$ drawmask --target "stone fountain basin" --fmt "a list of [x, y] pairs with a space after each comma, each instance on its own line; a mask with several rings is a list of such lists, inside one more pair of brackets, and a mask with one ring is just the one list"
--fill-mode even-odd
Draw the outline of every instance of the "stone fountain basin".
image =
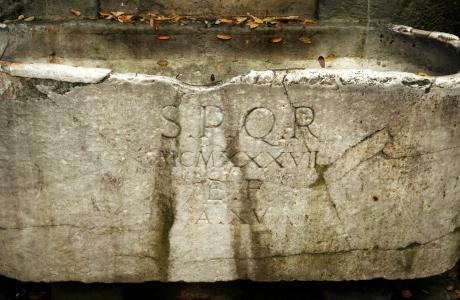
[[[25, 281], [130, 282], [157, 281], [179, 281], [202, 282], [247, 279], [256, 281], [313, 280], [407, 279], [440, 274], [455, 265], [460, 255], [460, 75], [460, 41], [453, 35], [418, 30], [403, 26], [382, 27], [327, 23], [304, 27], [261, 28], [253, 32], [239, 27], [206, 29], [201, 25], [161, 26], [161, 33], [171, 35], [171, 41], [158, 41], [152, 28], [95, 22], [11, 24], [1, 29], [2, 69], [0, 82], [0, 274]], [[218, 41], [215, 36], [223, 30], [233, 37], [230, 41]], [[318, 56], [327, 57], [326, 69], [319, 69]], [[310, 36], [313, 44], [299, 43], [299, 36]], [[274, 35], [283, 35], [283, 43], [269, 43]], [[158, 60], [168, 60], [168, 66], [159, 66]]]

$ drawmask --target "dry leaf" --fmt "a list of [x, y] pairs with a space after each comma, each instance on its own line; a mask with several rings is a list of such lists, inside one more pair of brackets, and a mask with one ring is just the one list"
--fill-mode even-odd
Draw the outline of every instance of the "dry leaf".
[[304, 25], [310, 25], [315, 23], [315, 21], [311, 19], [305, 19], [304, 21]]
[[70, 11], [73, 15], [79, 17], [77, 16], [81, 16], [81, 14], [80, 10], [76, 9], [70, 9]]
[[179, 16], [174, 16], [171, 18], [171, 22], [176, 23], [183, 19], [185, 17]]
[[328, 62], [333, 61], [334, 61], [338, 58], [334, 55], [333, 54], [329, 55], [326, 57], [326, 61], [330, 61]]
[[459, 296], [460, 298], [460, 290], [455, 290], [454, 292], [458, 298]]
[[299, 20], [299, 16], [281, 16], [279, 17], [274, 17], [275, 20], [282, 21], [295, 21]]
[[21, 20], [25, 19], [25, 16], [23, 15], [19, 15], [17, 19], [17, 20]]
[[157, 36], [157, 39], [160, 40], [170, 40], [171, 37], [169, 35], [163, 34], [161, 34]]
[[228, 25], [233, 23], [233, 20], [228, 19], [224, 18], [219, 18], [221, 19], [216, 20], [215, 24], [223, 24]]
[[115, 11], [111, 12], [112, 15], [116, 17], [118, 17], [125, 14], [124, 12], [120, 11]]
[[216, 71], [219, 75], [221, 71], [221, 65], [220, 64], [216, 64], [215, 69], [216, 67]]
[[230, 35], [222, 33], [221, 33], [217, 35], [217, 38], [221, 40], [229, 40], [233, 38], [230, 36]]
[[236, 24], [241, 24], [245, 22], [248, 18], [246, 17], [236, 17], [235, 20]]
[[300, 41], [305, 44], [311, 44], [312, 42], [311, 38], [310, 38], [306, 36], [302, 36], [299, 38], [299, 42]]
[[32, 16], [31, 16], [26, 18], [23, 20], [26, 22], [28, 22], [32, 21], [36, 18]]
[[429, 77], [430, 75], [428, 73], [424, 72], [418, 72], [416, 75], [424, 77]]
[[162, 59], [163, 60], [160, 60], [156, 63], [159, 63], [157, 64], [163, 67], [170, 65], [168, 64], [170, 63], [166, 60]]
[[267, 24], [276, 24], [278, 23], [274, 17], [267, 17], [263, 19], [263, 22]]
[[99, 15], [105, 18], [111, 16], [111, 14], [107, 12], [103, 11], [101, 11], [100, 10]]
[[55, 53], [52, 53], [49, 57], [49, 63], [54, 64], [58, 64], [59, 62], [59, 60]]
[[258, 24], [251, 20], [251, 22], [250, 20], [247, 24], [250, 29], [253, 29], [258, 27], [260, 25]]
[[121, 22], [122, 23], [129, 23], [131, 22], [133, 17], [135, 16], [132, 15], [122, 15], [118, 17], [117, 16], [117, 21]]
[[271, 43], [275, 43], [273, 44], [279, 43], [283, 41], [283, 37], [280, 36], [276, 36], [271, 38]]
[[257, 17], [251, 15], [252, 21], [256, 23], [257, 24], [262, 24], [264, 23], [263, 19], [261, 19]]
[[149, 26], [153, 28], [155, 27], [155, 21], [152, 17], [150, 20], [149, 18]]

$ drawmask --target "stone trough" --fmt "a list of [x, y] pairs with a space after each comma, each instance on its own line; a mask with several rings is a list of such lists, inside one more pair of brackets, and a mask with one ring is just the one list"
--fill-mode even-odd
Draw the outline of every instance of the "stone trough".
[[[0, 84], [0, 274], [25, 281], [134, 282], [153, 281], [213, 282], [246, 279], [257, 281], [314, 280], [408, 279], [439, 274], [454, 266], [460, 256], [460, 64], [460, 41], [456, 36], [393, 25], [384, 26], [325, 22], [305, 27], [261, 28], [256, 32], [237, 27], [224, 29], [233, 39], [226, 41], [215, 39], [223, 28], [207, 28], [198, 24], [162, 26], [161, 31], [172, 39], [161, 42], [150, 27], [72, 21], [55, 23], [18, 23], [5, 25], [0, 31], [0, 49], [2, 56]], [[320, 55], [327, 61], [323, 70], [317, 61]], [[282, 36], [282, 43], [270, 43], [274, 36]], [[299, 42], [300, 37], [309, 37], [311, 44]]]

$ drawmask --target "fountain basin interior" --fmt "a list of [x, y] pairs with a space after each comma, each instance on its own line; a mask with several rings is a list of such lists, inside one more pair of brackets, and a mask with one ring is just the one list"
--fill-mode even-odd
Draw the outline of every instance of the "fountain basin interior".
[[[209, 84], [212, 73], [217, 81], [224, 80], [245, 73], [251, 70], [319, 68], [318, 57], [322, 56], [326, 58], [326, 69], [370, 69], [380, 71], [398, 71], [416, 73], [422, 72], [431, 75], [448, 75], [460, 71], [460, 57], [456, 48], [450, 44], [421, 35], [407, 35], [395, 32], [383, 25], [368, 26], [358, 23], [338, 23], [324, 22], [306, 26], [290, 25], [271, 27], [261, 27], [251, 31], [245, 26], [216, 26], [208, 28], [202, 23], [194, 23], [183, 26], [176, 24], [163, 24], [156, 30], [146, 25], [119, 24], [114, 22], [95, 21], [49, 23], [22, 23], [8, 24], [8, 28], [3, 30], [2, 44], [6, 46], [1, 60], [32, 63], [41, 62], [51, 62], [70, 65], [108, 68], [115, 72], [142, 73], [175, 77], [184, 82], [194, 84]], [[231, 36], [231, 40], [225, 41], [215, 38], [220, 33], [225, 33]], [[158, 40], [158, 34], [169, 35], [171, 40]], [[302, 37], [311, 38], [311, 44], [306, 44], [298, 40]], [[284, 40], [279, 43], [272, 43], [271, 38], [280, 36]]]

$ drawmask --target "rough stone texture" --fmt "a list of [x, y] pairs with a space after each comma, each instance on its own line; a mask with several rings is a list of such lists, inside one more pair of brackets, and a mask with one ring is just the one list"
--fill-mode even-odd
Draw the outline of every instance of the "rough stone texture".
[[428, 78], [397, 72], [301, 70], [254, 72], [241, 76], [215, 87], [189, 86], [167, 77], [115, 73], [101, 83], [86, 85], [12, 77], [3, 73], [0, 82], [0, 206], [0, 274], [26, 281], [46, 281], [123, 282], [157, 280], [168, 281], [211, 281], [249, 279], [258, 281], [297, 280], [342, 280], [378, 278], [412, 278], [438, 274], [452, 267], [460, 256], [460, 126], [460, 88], [458, 76]]
[[76, 9], [80, 10], [82, 16], [93, 17], [91, 16], [96, 16], [99, 9], [98, 0], [17, 0], [0, 0], [0, 19], [14, 19], [23, 14], [29, 16], [34, 16], [38, 18], [73, 18], [74, 16], [70, 13], [70, 9]]
[[245, 15], [249, 13], [260, 15], [287, 15], [314, 16], [316, 11], [316, 4], [317, 0], [290, 0], [282, 1], [274, 0], [264, 1], [258, 0], [254, 1], [240, 0], [227, 0], [223, 1], [203, 0], [176, 0], [172, 1], [168, 0], [101, 0], [101, 9], [110, 11], [119, 10], [133, 12], [152, 12], [162, 14], [197, 15], [202, 16], [211, 15], [209, 16], [224, 15]]
[[429, 30], [436, 30], [460, 34], [460, 20], [458, 16], [460, 13], [460, 1], [456, 0], [443, 1], [433, 0], [392, 0], [388, 1], [368, 0], [321, 0], [319, 3], [319, 15], [321, 19], [338, 18], [344, 18], [369, 19], [373, 21], [388, 21], [394, 23], [408, 25]]

